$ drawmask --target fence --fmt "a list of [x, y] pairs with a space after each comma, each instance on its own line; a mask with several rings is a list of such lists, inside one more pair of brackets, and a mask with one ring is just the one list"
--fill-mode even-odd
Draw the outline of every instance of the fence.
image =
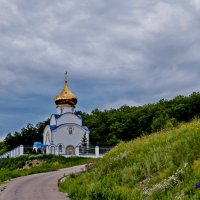
[[0, 158], [14, 158], [21, 155], [24, 155], [24, 147], [25, 146], [21, 145], [12, 150], [2, 155], [0, 155]]
[[[61, 155], [68, 157], [71, 156], [88, 157], [92, 157], [97, 158], [104, 156], [102, 155], [104, 154], [110, 150], [111, 150], [111, 147], [98, 147], [100, 146], [92, 147], [79, 147], [79, 146], [75, 148], [75, 152], [69, 155], [65, 154], [60, 154], [55, 148], [54, 154], [52, 151], [52, 154]], [[33, 153], [33, 148], [32, 146], [28, 146], [20, 145], [20, 146], [2, 155], [0, 155], [0, 158], [14, 158], [18, 156], [24, 155], [25, 154], [29, 154]], [[50, 152], [47, 152], [47, 154], [50, 154]]]
[[101, 157], [103, 156], [99, 154], [99, 148], [98, 146], [94, 147], [79, 147], [79, 146], [75, 148], [75, 155], [81, 157], [94, 157], [99, 158], [97, 157]]
[[75, 155], [79, 156], [80, 157], [97, 157], [95, 158], [101, 157], [107, 152], [111, 150], [112, 147], [101, 147], [97, 146], [95, 147], [76, 147], [75, 151]]

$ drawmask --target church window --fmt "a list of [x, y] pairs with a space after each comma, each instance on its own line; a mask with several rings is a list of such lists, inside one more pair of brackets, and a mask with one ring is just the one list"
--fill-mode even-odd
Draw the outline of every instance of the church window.
[[62, 144], [59, 144], [58, 149], [58, 150], [61, 154], [62, 150]]
[[69, 127], [69, 134], [72, 134], [72, 127]]

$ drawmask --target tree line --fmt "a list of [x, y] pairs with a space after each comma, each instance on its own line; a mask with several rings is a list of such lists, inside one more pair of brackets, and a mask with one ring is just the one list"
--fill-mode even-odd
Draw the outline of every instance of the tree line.
[[[107, 110], [102, 111], [98, 109], [94, 109], [90, 114], [85, 112], [77, 111], [75, 112], [83, 117], [83, 125], [87, 126], [90, 130], [90, 145], [109, 146], [115, 146], [118, 142], [131, 140], [143, 135], [149, 134], [153, 132], [159, 131], [163, 129], [175, 127], [182, 122], [187, 122], [191, 120], [195, 117], [199, 117], [200, 111], [200, 92], [195, 92], [188, 96], [182, 96], [180, 95], [171, 100], [161, 99], [159, 102], [145, 105], [143, 106], [129, 106], [125, 105], [117, 109], [113, 109]], [[28, 145], [33, 145], [33, 142], [43, 140], [42, 135], [45, 126], [49, 123], [49, 119], [43, 122], [39, 122], [36, 126], [29, 124], [19, 132], [12, 133], [8, 133], [4, 141], [0, 143], [0, 153], [5, 150], [9, 150], [21, 144]]]
[[90, 144], [95, 145], [106, 146], [104, 145], [112, 146], [116, 144], [120, 141], [126, 141], [137, 138], [142, 135], [149, 134], [153, 132], [159, 131], [163, 129], [175, 127], [182, 122], [187, 122], [191, 120], [196, 117], [199, 117], [200, 111], [200, 92], [195, 92], [188, 96], [182, 96], [180, 95], [171, 100], [161, 99], [159, 102], [136, 107], [124, 105], [118, 109], [113, 109], [101, 111], [97, 109], [93, 110], [90, 114], [86, 113], [78, 112], [83, 118], [84, 125], [88, 126], [90, 130]]
[[48, 125], [50, 121], [48, 118], [46, 121], [37, 123], [34, 127], [34, 125], [29, 123], [26, 127], [22, 128], [21, 131], [13, 133], [8, 133], [3, 142], [0, 142], [0, 154], [1, 154], [14, 148], [22, 144], [26, 146], [32, 146], [35, 141], [42, 142], [43, 142], [43, 131], [46, 125]]

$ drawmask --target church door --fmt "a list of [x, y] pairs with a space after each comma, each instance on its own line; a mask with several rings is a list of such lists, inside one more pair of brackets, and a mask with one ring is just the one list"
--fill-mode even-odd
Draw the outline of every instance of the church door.
[[75, 153], [75, 148], [71, 145], [70, 145], [66, 147], [66, 154], [69, 155], [74, 155]]

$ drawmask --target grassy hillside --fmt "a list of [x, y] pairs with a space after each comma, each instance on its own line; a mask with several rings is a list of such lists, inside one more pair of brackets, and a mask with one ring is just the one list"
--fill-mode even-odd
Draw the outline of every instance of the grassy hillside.
[[24, 155], [26, 156], [22, 156], [15, 158], [8, 158], [0, 159], [0, 184], [6, 181], [16, 177], [23, 176], [36, 173], [47, 172], [56, 170], [67, 167], [89, 163], [93, 161], [94, 159], [89, 158], [85, 158], [71, 157], [67, 158], [62, 156], [48, 155]]
[[111, 200], [121, 200], [154, 199], [174, 199], [200, 199], [200, 190], [195, 187], [196, 184], [200, 182], [200, 121], [199, 119], [187, 124], [181, 124], [178, 128], [153, 134], [148, 136], [143, 137], [127, 143], [122, 142], [118, 146], [108, 153], [92, 167], [89, 171], [79, 175], [71, 175], [60, 185], [60, 189], [68, 193], [72, 199]]

